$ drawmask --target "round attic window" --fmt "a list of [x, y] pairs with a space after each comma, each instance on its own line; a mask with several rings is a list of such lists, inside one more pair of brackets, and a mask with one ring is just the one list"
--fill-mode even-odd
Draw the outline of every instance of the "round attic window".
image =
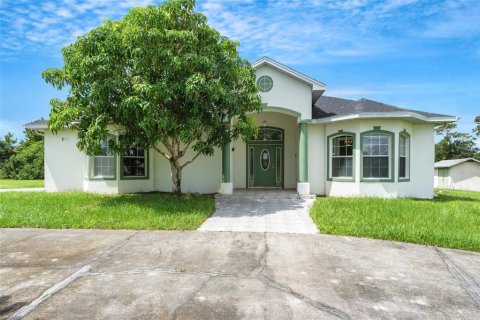
[[271, 77], [267, 76], [260, 76], [257, 81], [257, 85], [260, 91], [263, 92], [267, 92], [271, 90], [273, 86], [273, 81]]

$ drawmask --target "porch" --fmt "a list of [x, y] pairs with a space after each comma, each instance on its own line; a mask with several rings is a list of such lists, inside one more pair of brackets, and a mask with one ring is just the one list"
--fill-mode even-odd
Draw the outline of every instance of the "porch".
[[299, 195], [310, 195], [310, 185], [308, 179], [308, 123], [302, 121], [300, 115], [290, 110], [280, 108], [266, 107], [263, 112], [251, 115], [259, 126], [259, 135], [254, 139], [249, 141], [237, 140], [223, 146], [222, 151], [222, 182], [220, 190], [221, 194], [232, 194], [234, 188], [238, 190], [247, 189], [272, 188], [276, 190], [293, 189]]

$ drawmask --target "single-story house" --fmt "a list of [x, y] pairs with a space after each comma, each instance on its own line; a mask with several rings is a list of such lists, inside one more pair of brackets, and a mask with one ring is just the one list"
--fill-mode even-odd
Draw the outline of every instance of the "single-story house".
[[[183, 192], [231, 194], [235, 188], [286, 188], [295, 189], [302, 195], [404, 197], [433, 198], [434, 125], [456, 121], [458, 117], [405, 109], [366, 99], [351, 100], [325, 96], [325, 84], [267, 57], [263, 57], [251, 65], [256, 71], [257, 83], [264, 106], [263, 112], [251, 114], [260, 126], [259, 138], [246, 142], [241, 140], [235, 141], [216, 151], [213, 156], [200, 157], [183, 171], [182, 188]], [[45, 135], [45, 191], [81, 190], [90, 192], [117, 193], [160, 191], [171, 192], [170, 166], [166, 159], [152, 150], [142, 150], [134, 145], [127, 154], [119, 156], [110, 154], [106, 145], [103, 154], [95, 157], [88, 157], [77, 149], [77, 133], [67, 128], [55, 135], [50, 132], [44, 121], [36, 121], [25, 126], [40, 131]]]
[[445, 160], [439, 161], [434, 164], [435, 171], [434, 174], [434, 184], [435, 188], [443, 188], [476, 191], [480, 191], [480, 161], [472, 158], [463, 158], [465, 159]]

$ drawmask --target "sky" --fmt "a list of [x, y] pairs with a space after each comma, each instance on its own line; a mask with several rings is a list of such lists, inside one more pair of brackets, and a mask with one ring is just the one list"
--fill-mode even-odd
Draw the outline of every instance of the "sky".
[[[325, 83], [327, 87], [325, 95], [351, 99], [367, 98], [406, 108], [459, 116], [458, 131], [472, 132], [474, 116], [480, 115], [480, 0], [437, 1], [397, 0], [374, 1], [366, 0], [302, 0], [280, 1], [226, 0], [197, 1], [197, 10], [205, 14], [210, 24], [224, 35], [240, 42], [239, 51], [241, 56], [253, 62], [263, 56], [268, 56]], [[21, 137], [24, 124], [41, 117], [48, 118], [51, 97], [65, 98], [66, 92], [57, 91], [42, 79], [41, 74], [48, 67], [62, 67], [61, 48], [73, 42], [79, 36], [98, 26], [106, 19], [121, 19], [130, 8], [161, 2], [152, 0], [72, 0], [58, 1], [0, 0], [0, 137], [9, 131]]]

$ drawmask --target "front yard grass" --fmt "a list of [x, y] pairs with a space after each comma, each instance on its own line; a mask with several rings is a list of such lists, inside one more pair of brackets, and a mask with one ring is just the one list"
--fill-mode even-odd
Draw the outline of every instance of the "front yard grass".
[[187, 195], [177, 196], [169, 194], [156, 193], [119, 195], [102, 195], [77, 192], [49, 193], [37, 192], [9, 192], [0, 194], [0, 227], [24, 227], [57, 228], [139, 229], [158, 230], [190, 230], [198, 228], [214, 211], [215, 207], [214, 199], [210, 196], [196, 195]]
[[473, 192], [453, 190], [436, 190], [437, 197], [432, 200], [364, 198], [317, 198], [310, 212], [313, 219], [321, 233], [383, 239], [462, 249], [480, 251], [480, 192]]
[[13, 188], [11, 189], [18, 188], [43, 188], [44, 186], [44, 181], [42, 180], [18, 180], [4, 179], [0, 179], [0, 189], [8, 189]]

